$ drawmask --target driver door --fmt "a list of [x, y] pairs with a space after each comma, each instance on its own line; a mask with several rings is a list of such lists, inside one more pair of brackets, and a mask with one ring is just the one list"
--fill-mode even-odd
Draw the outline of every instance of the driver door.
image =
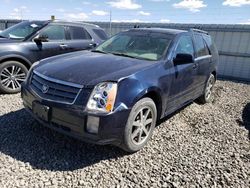
[[40, 36], [43, 36], [47, 38], [47, 41], [38, 43], [33, 41], [33, 40], [27, 44], [29, 52], [33, 57], [32, 58], [34, 62], [45, 58], [65, 53], [67, 53], [68, 47], [67, 49], [67, 44], [65, 27], [62, 25], [49, 25], [46, 27], [36, 36], [33, 38], [36, 38]]
[[[171, 108], [178, 108], [181, 106], [185, 105], [188, 101], [192, 100], [195, 84], [195, 80], [197, 76], [197, 64], [193, 61], [184, 64], [176, 65], [172, 62], [173, 63], [175, 72], [175, 76], [174, 76], [169, 94], [169, 102], [168, 107]], [[194, 49], [192, 37], [190, 35], [186, 34], [181, 36], [180, 37], [177, 43], [174, 54], [172, 60], [173, 61], [175, 58], [177, 54], [191, 54], [194, 58]]]

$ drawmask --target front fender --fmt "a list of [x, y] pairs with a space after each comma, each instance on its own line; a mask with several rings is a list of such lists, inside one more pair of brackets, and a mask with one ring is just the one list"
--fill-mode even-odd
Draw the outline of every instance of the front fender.
[[160, 98], [162, 102], [162, 93], [161, 89], [156, 86], [152, 86], [148, 88], [146, 88], [139, 93], [137, 95], [132, 104], [133, 105], [139, 100], [145, 96], [150, 93], [153, 93], [157, 95], [156, 97], [160, 97]]
[[29, 64], [30, 67], [32, 64], [29, 60], [21, 55], [16, 54], [2, 55], [0, 53], [0, 62], [3, 62], [4, 60], [13, 59], [18, 59], [25, 62]]
[[127, 107], [131, 109], [134, 105], [135, 103], [146, 95], [153, 92], [154, 93], [156, 93], [161, 100], [162, 98], [162, 92], [160, 88], [155, 85], [155, 86], [150, 84], [146, 82], [143, 83], [138, 80], [135, 78], [127, 78], [118, 83], [118, 91], [116, 101], [115, 108], [122, 104], [122, 103], [126, 105]]

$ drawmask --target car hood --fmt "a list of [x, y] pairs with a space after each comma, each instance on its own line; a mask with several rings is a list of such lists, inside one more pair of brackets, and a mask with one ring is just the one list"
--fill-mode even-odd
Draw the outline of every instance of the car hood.
[[76, 52], [53, 57], [41, 61], [39, 65], [34, 70], [48, 77], [78, 84], [85, 85], [83, 86], [91, 85], [95, 85], [98, 83], [105, 81], [117, 81], [124, 77], [126, 77], [137, 72], [137, 71], [142, 70], [148, 66], [152, 66], [155, 62], [130, 58], [126, 57], [117, 56], [110, 54], [104, 54], [85, 51], [79, 51], [81, 52]]
[[0, 38], [0, 44], [14, 43], [17, 43], [21, 41], [19, 41], [6, 38]]

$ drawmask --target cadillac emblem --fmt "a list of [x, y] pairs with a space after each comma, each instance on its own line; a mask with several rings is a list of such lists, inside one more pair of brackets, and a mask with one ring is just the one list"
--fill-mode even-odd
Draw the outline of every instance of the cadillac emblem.
[[42, 91], [44, 94], [48, 92], [49, 88], [49, 86], [45, 84], [42, 86]]

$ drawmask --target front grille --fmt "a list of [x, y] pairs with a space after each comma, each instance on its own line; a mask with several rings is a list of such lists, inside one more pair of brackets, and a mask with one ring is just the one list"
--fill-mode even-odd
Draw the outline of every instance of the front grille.
[[81, 85], [71, 83], [62, 81], [47, 77], [35, 71], [34, 71], [32, 75], [30, 87], [42, 98], [48, 100], [50, 100], [65, 103], [73, 103], [76, 98], [82, 87]]

